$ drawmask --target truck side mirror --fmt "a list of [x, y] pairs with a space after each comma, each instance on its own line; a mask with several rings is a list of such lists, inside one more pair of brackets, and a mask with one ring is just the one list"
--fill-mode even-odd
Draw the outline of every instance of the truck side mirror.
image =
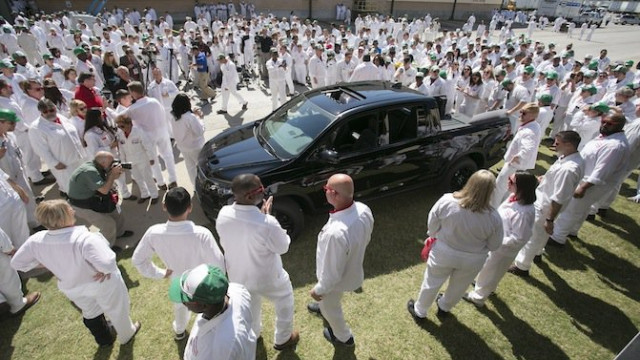
[[319, 160], [332, 164], [336, 164], [339, 162], [338, 158], [338, 154], [336, 151], [328, 149], [324, 149], [319, 152], [318, 157]]

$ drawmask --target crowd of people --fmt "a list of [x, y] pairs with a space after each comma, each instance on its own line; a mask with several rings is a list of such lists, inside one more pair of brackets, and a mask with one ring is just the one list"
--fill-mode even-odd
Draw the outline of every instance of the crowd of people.
[[[238, 175], [231, 183], [235, 202], [222, 208], [216, 222], [219, 244], [209, 230], [188, 220], [192, 207], [190, 194], [178, 184], [173, 146], [183, 155], [190, 181], [195, 184], [197, 155], [204, 144], [203, 113], [179, 87], [190, 82], [197, 86], [202, 104], [212, 104], [217, 93], [223, 94], [218, 114], [226, 114], [231, 94], [246, 111], [248, 103], [237, 90], [242, 76], [257, 71], [268, 84], [275, 110], [300, 86], [314, 88], [356, 81], [395, 81], [429, 96], [446, 98], [446, 114], [466, 119], [487, 111], [502, 109], [508, 114], [513, 137], [497, 177], [485, 169], [475, 173], [461, 191], [444, 195], [430, 210], [424, 256], [427, 263], [423, 283], [416, 301], [410, 299], [406, 308], [416, 321], [423, 321], [430, 306], [436, 301], [439, 316], [446, 316], [461, 298], [481, 307], [507, 272], [526, 277], [546, 246], [562, 247], [590, 216], [604, 216], [624, 181], [640, 164], [640, 73], [632, 60], [611, 61], [605, 48], [596, 56], [577, 57], [572, 43], [562, 50], [524, 35], [515, 37], [508, 14], [496, 12], [487, 27], [472, 15], [461, 29], [444, 32], [430, 15], [412, 20], [359, 14], [349, 27], [350, 11], [342, 5], [336, 8], [336, 22], [323, 29], [317, 21], [257, 14], [252, 4], [197, 4], [191, 17], [176, 31], [170, 14], [158, 17], [151, 7], [142, 12], [115, 8], [88, 24], [80, 22], [73, 26], [67, 14], [38, 15], [2, 21], [0, 76], [0, 248], [0, 311], [19, 315], [38, 301], [40, 293], [23, 294], [18, 273], [42, 266], [57, 276], [60, 290], [82, 310], [83, 322], [100, 346], [113, 344], [112, 325], [120, 343], [127, 343], [141, 327], [131, 320], [128, 292], [115, 262], [116, 239], [131, 236], [120, 210], [120, 200], [155, 205], [161, 200], [169, 221], [149, 227], [137, 246], [131, 261], [143, 276], [154, 279], [171, 278], [170, 299], [175, 303], [172, 327], [176, 341], [186, 338], [190, 311], [198, 314], [184, 352], [187, 359], [205, 358], [214, 352], [223, 358], [254, 358], [256, 340], [261, 334], [261, 298], [274, 302], [276, 316], [274, 349], [294, 348], [301, 336], [294, 326], [293, 288], [280, 256], [288, 251], [290, 238], [270, 213], [273, 198], [265, 199], [263, 183], [253, 174]], [[352, 346], [356, 343], [341, 308], [342, 293], [359, 289], [364, 279], [362, 261], [373, 230], [373, 216], [368, 206], [353, 200], [354, 186], [349, 175], [331, 175], [324, 188], [327, 201], [334, 209], [318, 237], [316, 260], [317, 283], [310, 291], [308, 310], [323, 317], [329, 323], [322, 334], [334, 345]], [[532, 174], [541, 142], [548, 136], [559, 158], [539, 180]], [[43, 201], [31, 188], [56, 182], [62, 199]], [[141, 196], [134, 196], [122, 173], [128, 168]], [[98, 227], [97, 234], [76, 223]], [[151, 262], [155, 253], [165, 268]], [[640, 203], [640, 187], [631, 200]], [[438, 292], [448, 278], [445, 294]], [[475, 278], [474, 291], [465, 292]]]

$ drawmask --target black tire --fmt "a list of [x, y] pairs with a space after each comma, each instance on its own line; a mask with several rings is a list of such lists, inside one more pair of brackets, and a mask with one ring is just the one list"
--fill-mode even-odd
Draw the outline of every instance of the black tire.
[[626, 20], [625, 22], [622, 22], [622, 25], [627, 25], [627, 24]]
[[444, 179], [443, 185], [445, 191], [457, 191], [463, 188], [467, 181], [478, 169], [477, 165], [471, 158], [465, 157], [460, 159], [451, 166], [447, 172]]
[[297, 202], [289, 198], [273, 198], [272, 215], [277, 219], [284, 230], [286, 230], [291, 239], [294, 240], [300, 235], [304, 227], [304, 214], [301, 208]]

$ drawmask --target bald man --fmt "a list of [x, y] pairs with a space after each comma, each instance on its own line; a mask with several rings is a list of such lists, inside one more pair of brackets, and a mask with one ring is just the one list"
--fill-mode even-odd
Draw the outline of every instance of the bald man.
[[331, 176], [323, 188], [328, 202], [334, 207], [330, 213], [328, 221], [322, 229], [318, 236], [316, 256], [316, 275], [319, 282], [310, 290], [310, 296], [318, 302], [309, 303], [308, 308], [312, 313], [321, 314], [330, 326], [324, 329], [324, 337], [334, 345], [356, 346], [349, 326], [345, 322], [341, 306], [341, 299], [345, 291], [353, 291], [361, 287], [364, 279], [363, 262], [365, 251], [371, 237], [374, 221], [371, 211], [366, 205], [353, 200], [354, 192], [353, 180], [347, 174], [336, 174]]

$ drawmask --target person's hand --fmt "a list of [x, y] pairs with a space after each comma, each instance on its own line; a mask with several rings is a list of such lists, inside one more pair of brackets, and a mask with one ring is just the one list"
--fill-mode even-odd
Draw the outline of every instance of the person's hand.
[[265, 214], [270, 214], [271, 212], [272, 205], [273, 201], [273, 196], [271, 196], [265, 200], [261, 208], [261, 212]]
[[315, 290], [316, 289], [311, 289], [309, 293], [312, 298], [316, 301], [321, 301], [323, 298], [323, 296], [316, 293]]
[[586, 192], [586, 189], [582, 186], [578, 186], [574, 192], [573, 198], [583, 198]]
[[118, 142], [119, 141], [115, 140], [110, 144], [110, 146], [112, 149], [117, 147], [118, 146]]
[[553, 234], [554, 226], [554, 222], [545, 220], [544, 227], [545, 231], [548, 235], [552, 235]]
[[520, 163], [520, 159], [519, 156], [515, 156], [511, 159], [510, 164], [518, 164]]
[[150, 160], [149, 162], [152, 167], [155, 163], [155, 161], [154, 160]]
[[18, 251], [14, 248], [8, 252], [4, 253], [8, 256], [11, 257]]
[[55, 165], [55, 169], [60, 170], [66, 169], [68, 167], [63, 163], [59, 162], [59, 163]]
[[29, 202], [29, 197], [26, 191], [21, 187], [17, 185], [15, 189], [23, 203], [28, 204]]
[[109, 176], [113, 176], [114, 178], [118, 178], [123, 172], [124, 171], [122, 167], [123, 166], [119, 164], [117, 165], [112, 167], [110, 171], [109, 172]]
[[7, 152], [7, 148], [6, 147], [2, 147], [1, 149], [0, 147], [0, 159], [2, 159], [6, 153]]
[[169, 269], [166, 269], [165, 273], [164, 278], [168, 278], [173, 274], [173, 270]]
[[110, 274], [106, 274], [101, 272], [97, 272], [93, 277], [93, 279], [94, 281], [102, 283], [103, 282], [110, 279]]

